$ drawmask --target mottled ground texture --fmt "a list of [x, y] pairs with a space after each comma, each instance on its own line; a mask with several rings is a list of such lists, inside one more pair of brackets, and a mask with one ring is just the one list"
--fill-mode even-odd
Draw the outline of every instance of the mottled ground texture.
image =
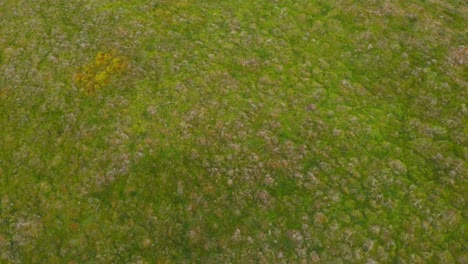
[[0, 0], [0, 263], [334, 263], [468, 263], [467, 239], [468, 111], [468, 69], [467, 2], [462, 0], [335, 0], [132, 0]]

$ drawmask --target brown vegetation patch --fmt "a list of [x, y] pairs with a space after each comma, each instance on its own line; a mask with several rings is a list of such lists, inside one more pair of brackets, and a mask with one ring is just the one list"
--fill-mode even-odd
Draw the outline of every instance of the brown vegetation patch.
[[462, 45], [452, 51], [451, 54], [450, 59], [452, 63], [460, 65], [466, 65], [468, 61], [468, 47], [466, 47]]

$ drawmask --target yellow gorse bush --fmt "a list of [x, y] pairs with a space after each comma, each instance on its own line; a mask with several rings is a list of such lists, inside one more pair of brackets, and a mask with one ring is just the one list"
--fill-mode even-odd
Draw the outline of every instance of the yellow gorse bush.
[[98, 52], [95, 57], [91, 62], [84, 66], [79, 69], [78, 73], [75, 74], [73, 79], [75, 84], [82, 90], [88, 94], [94, 94], [97, 90], [102, 88], [108, 84], [115, 77], [119, 75], [124, 72], [127, 68], [128, 64], [126, 58], [122, 56], [119, 56], [117, 50], [111, 50], [108, 52]]

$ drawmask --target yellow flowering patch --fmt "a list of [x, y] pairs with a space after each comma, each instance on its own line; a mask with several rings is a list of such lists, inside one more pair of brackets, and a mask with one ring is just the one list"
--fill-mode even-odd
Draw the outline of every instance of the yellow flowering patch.
[[98, 52], [93, 61], [84, 66], [80, 68], [79, 72], [75, 74], [73, 79], [76, 85], [82, 90], [89, 94], [94, 94], [97, 90], [102, 88], [108, 84], [115, 77], [119, 75], [124, 72], [127, 68], [128, 64], [126, 58], [118, 55], [118, 53], [116, 50], [112, 50], [108, 52]]

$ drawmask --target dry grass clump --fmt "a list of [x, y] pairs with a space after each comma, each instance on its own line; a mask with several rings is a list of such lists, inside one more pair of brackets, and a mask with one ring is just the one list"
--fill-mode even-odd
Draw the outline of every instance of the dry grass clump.
[[451, 59], [454, 63], [465, 66], [468, 64], [468, 47], [463, 46], [459, 46], [459, 47], [453, 50], [451, 55]]

